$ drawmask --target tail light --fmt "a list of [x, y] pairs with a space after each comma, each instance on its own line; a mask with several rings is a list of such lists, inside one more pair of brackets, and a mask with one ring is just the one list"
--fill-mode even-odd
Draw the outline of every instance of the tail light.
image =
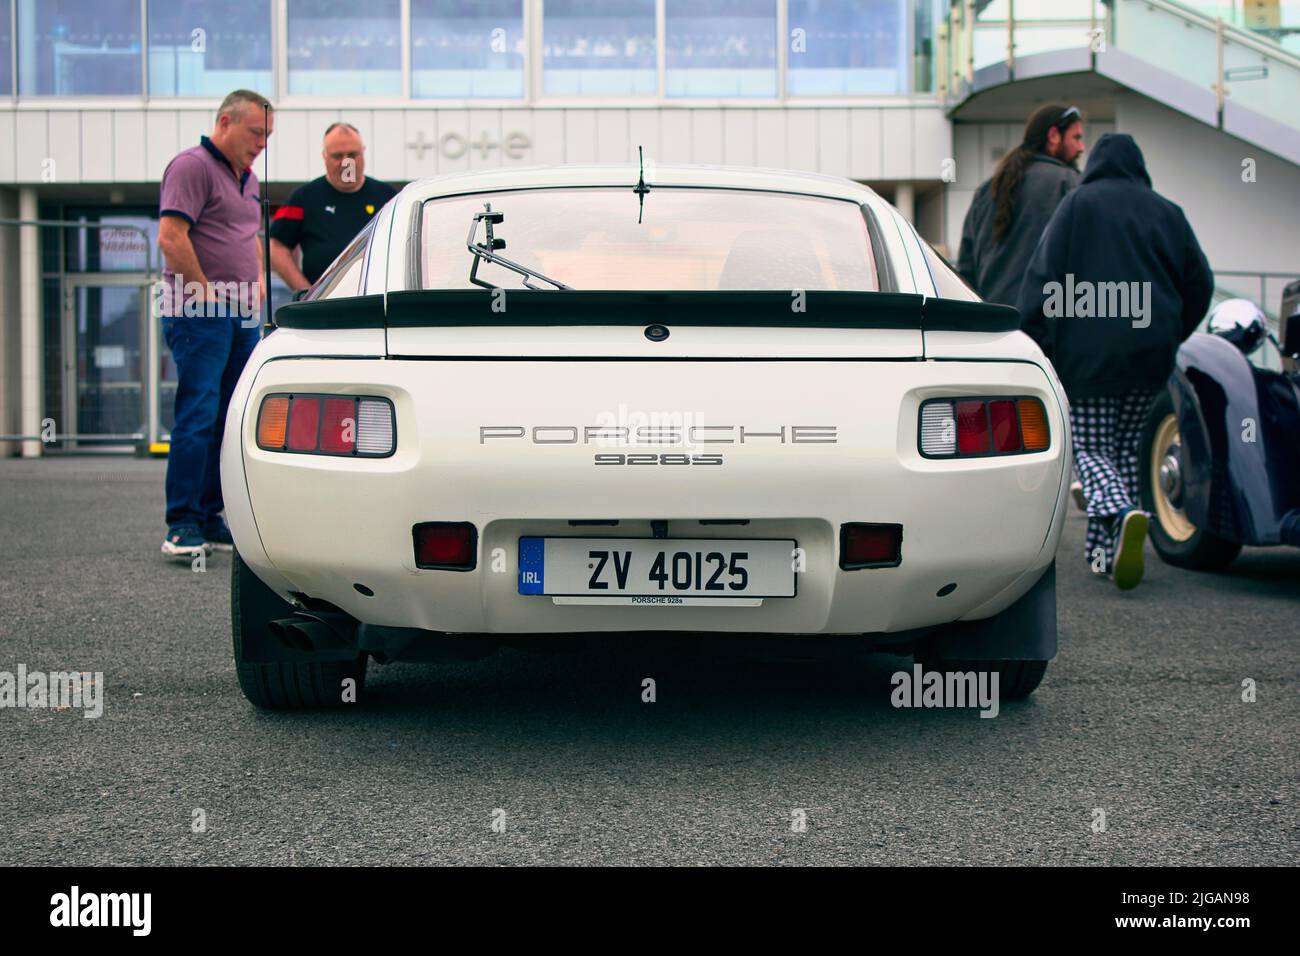
[[425, 522], [413, 526], [414, 553], [416, 566], [423, 569], [472, 570], [476, 567], [476, 527], [470, 522]]
[[897, 524], [848, 523], [841, 525], [840, 548], [840, 567], [845, 570], [898, 566], [901, 562], [902, 526]]
[[395, 451], [395, 414], [391, 400], [379, 397], [311, 394], [272, 394], [264, 397], [259, 412], [256, 432], [258, 448], [268, 451], [348, 457], [387, 457]]
[[1031, 453], [1047, 450], [1050, 446], [1050, 436], [1045, 409], [1040, 400], [1032, 397], [980, 398], [932, 399], [923, 403], [920, 412], [918, 444], [922, 456], [929, 458], [989, 457]]

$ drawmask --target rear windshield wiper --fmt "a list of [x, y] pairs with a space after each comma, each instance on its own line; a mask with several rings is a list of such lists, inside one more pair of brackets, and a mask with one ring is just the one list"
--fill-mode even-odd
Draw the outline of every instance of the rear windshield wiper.
[[[485, 203], [484, 211], [474, 214], [467, 239], [467, 247], [473, 258], [469, 278], [473, 284], [490, 289], [499, 288], [495, 284], [476, 277], [480, 263], [489, 262], [500, 266], [521, 276], [525, 287], [540, 291], [543, 286], [535, 285], [530, 279], [548, 283], [556, 289], [567, 290], [571, 287], [525, 266], [497, 254], [496, 250], [506, 248], [505, 239], [494, 237], [493, 226], [503, 223], [504, 213], [500, 211], [493, 211], [490, 203]], [[476, 242], [477, 227], [480, 221], [486, 222], [486, 243]]]

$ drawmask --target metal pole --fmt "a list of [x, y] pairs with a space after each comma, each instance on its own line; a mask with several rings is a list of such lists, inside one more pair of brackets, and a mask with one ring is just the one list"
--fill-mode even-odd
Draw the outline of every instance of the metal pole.
[[1007, 63], [1009, 75], [1009, 79], [1014, 80], [1015, 62], [1015, 25], [1014, 0], [1008, 0], [1007, 41]]
[[1216, 46], [1216, 78], [1214, 86], [1216, 94], [1217, 124], [1219, 129], [1223, 129], [1223, 118], [1225, 94], [1224, 83], [1224, 30], [1222, 18], [1216, 17], [1215, 24]]
[[965, 0], [964, 25], [963, 23], [966, 46], [966, 83], [973, 86], [974, 60], [974, 5], [973, 0]]
[[1088, 45], [1091, 68], [1095, 71], [1097, 66], [1096, 59], [1097, 42], [1096, 9], [1096, 0], [1090, 0], [1089, 7], [1089, 20]]

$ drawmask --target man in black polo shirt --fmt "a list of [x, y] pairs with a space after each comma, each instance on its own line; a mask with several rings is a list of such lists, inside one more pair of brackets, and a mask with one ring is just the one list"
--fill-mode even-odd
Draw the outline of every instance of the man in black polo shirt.
[[[364, 144], [358, 131], [349, 124], [337, 121], [325, 131], [323, 152], [326, 174], [294, 191], [286, 204], [276, 212], [270, 231], [271, 264], [277, 273], [295, 293], [312, 285], [328, 266], [396, 191], [388, 185], [365, 176]], [[299, 268], [295, 252], [300, 245], [303, 262]]]

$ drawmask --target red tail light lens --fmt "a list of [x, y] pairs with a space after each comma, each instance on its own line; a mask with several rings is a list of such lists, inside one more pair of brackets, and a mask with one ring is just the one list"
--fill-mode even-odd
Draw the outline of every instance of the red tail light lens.
[[1015, 405], [1012, 400], [996, 400], [988, 403], [993, 445], [996, 451], [1003, 453], [1019, 451], [1022, 445]]
[[300, 397], [294, 396], [290, 404], [287, 446], [290, 451], [312, 451], [317, 449], [320, 413], [320, 399], [316, 397]]
[[845, 570], [898, 566], [901, 562], [902, 526], [897, 524], [848, 523], [841, 526], [840, 567]]
[[395, 411], [391, 400], [379, 397], [281, 393], [264, 396], [259, 411], [257, 431], [257, 447], [267, 451], [336, 456], [381, 458], [391, 456], [395, 450]]
[[413, 526], [415, 562], [418, 567], [424, 569], [473, 570], [476, 564], [476, 530], [474, 524], [467, 522], [426, 522]]
[[1045, 451], [1051, 447], [1050, 434], [1045, 407], [1037, 397], [1012, 397], [991, 398], [946, 398], [923, 401], [918, 418], [918, 448], [923, 456], [932, 459], [1012, 455]]
[[323, 400], [323, 415], [320, 433], [320, 451], [336, 454], [351, 454], [356, 446], [357, 412], [357, 403], [355, 399], [328, 398]]
[[956, 405], [958, 451], [959, 455], [971, 455], [986, 454], [989, 450], [989, 427], [984, 401], [958, 401]]

